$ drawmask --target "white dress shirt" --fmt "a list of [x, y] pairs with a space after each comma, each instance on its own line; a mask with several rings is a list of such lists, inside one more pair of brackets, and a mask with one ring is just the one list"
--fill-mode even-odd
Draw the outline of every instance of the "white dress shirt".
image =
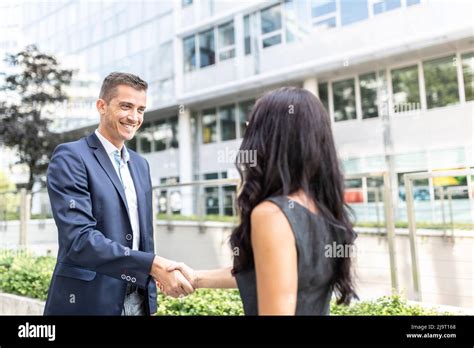
[[[129, 159], [129, 154], [124, 144], [122, 151], [118, 149], [96, 129], [95, 133], [99, 139], [108, 155], [119, 179], [122, 178], [126, 198], [128, 207], [133, 236], [133, 243], [132, 250], [139, 250], [140, 240], [140, 233], [138, 213], [137, 197], [133, 180], [130, 173], [129, 168], [127, 164]], [[119, 151], [121, 154], [120, 172], [114, 157], [114, 152]]]

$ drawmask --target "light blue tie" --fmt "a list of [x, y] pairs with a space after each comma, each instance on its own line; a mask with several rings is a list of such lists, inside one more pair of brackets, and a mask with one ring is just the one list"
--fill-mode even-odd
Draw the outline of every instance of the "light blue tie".
[[124, 186], [121, 173], [121, 156], [119, 151], [117, 150], [112, 154], [114, 154], [114, 158], [116, 163], [118, 167], [119, 176], [122, 184], [122, 186]]

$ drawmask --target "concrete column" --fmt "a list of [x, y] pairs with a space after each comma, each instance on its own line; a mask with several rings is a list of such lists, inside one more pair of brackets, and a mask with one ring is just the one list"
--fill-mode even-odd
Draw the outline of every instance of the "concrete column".
[[[180, 107], [178, 116], [179, 142], [179, 175], [180, 183], [187, 183], [193, 181], [192, 162], [192, 145], [191, 122], [191, 112], [189, 108]], [[193, 205], [192, 186], [186, 186], [181, 188], [181, 199], [182, 205], [181, 214], [185, 215], [189, 215], [193, 214]]]
[[[244, 40], [236, 40], [235, 45], [236, 60], [237, 74], [238, 78], [240, 79], [244, 77], [244, 59], [245, 55], [244, 46]], [[243, 16], [242, 13], [237, 13], [234, 17], [235, 38], [243, 38], [244, 36]]]
[[315, 95], [317, 96], [318, 94], [318, 83], [316, 77], [312, 77], [305, 79], [303, 83], [303, 87], [311, 92]]

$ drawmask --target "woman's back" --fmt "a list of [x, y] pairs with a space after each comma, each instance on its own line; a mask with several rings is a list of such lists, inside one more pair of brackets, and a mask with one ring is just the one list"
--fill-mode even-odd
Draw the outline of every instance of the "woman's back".
[[[330, 229], [323, 217], [312, 212], [301, 204], [285, 196], [277, 196], [266, 199], [277, 205], [287, 218], [295, 238], [297, 253], [298, 291], [295, 315], [329, 315], [329, 305], [332, 293], [331, 283], [335, 270], [334, 259], [325, 256], [325, 247], [332, 244], [335, 240]], [[256, 278], [255, 267], [235, 274], [246, 315], [257, 315], [258, 311]]]

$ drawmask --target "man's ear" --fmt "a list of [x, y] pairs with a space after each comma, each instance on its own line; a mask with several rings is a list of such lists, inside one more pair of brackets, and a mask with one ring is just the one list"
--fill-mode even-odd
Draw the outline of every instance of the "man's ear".
[[101, 116], [106, 113], [106, 109], [107, 105], [106, 101], [100, 98], [96, 101], [96, 107], [98, 111]]

